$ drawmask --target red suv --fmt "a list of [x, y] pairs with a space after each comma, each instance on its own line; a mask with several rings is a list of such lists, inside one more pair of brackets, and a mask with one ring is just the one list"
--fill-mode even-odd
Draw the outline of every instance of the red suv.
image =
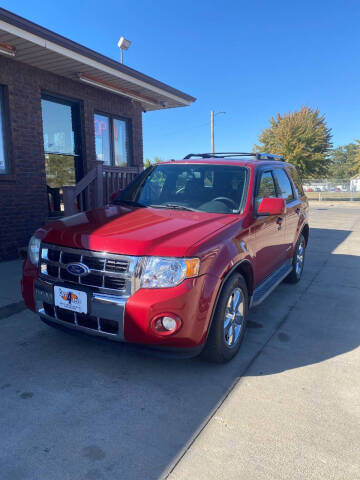
[[116, 193], [108, 206], [60, 219], [38, 230], [30, 240], [27, 258], [23, 268], [22, 291], [27, 307], [39, 314], [46, 323], [116, 340], [135, 343], [192, 356], [202, 351], [209, 359], [219, 362], [229, 361], [236, 354], [244, 337], [249, 308], [259, 304], [283, 279], [295, 283], [299, 281], [303, 270], [305, 251], [309, 236], [308, 204], [295, 168], [280, 157], [264, 153], [190, 154], [182, 160], [165, 162], [149, 167], [122, 191]]

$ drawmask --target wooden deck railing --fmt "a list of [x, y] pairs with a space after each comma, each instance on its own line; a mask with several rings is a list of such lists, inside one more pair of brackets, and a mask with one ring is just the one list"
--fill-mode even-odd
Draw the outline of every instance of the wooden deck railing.
[[109, 202], [110, 196], [115, 192], [122, 189], [127, 185], [143, 170], [143, 166], [123, 167], [115, 167], [104, 165], [102, 161], [97, 161], [95, 167], [90, 171], [74, 186], [63, 186], [63, 192], [64, 214], [68, 216], [81, 211], [102, 206]]
[[103, 185], [104, 205], [109, 201], [111, 195], [115, 192], [121, 190], [127, 186], [143, 169], [143, 167], [136, 166], [130, 167], [116, 167], [104, 165], [103, 168]]

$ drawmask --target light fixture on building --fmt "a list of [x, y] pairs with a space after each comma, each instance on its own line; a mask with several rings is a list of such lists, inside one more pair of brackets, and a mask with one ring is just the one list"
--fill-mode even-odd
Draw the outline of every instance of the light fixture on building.
[[121, 51], [121, 64], [123, 64], [123, 50], [128, 50], [131, 44], [131, 41], [128, 40], [123, 37], [121, 37], [117, 44]]
[[16, 54], [16, 49], [15, 47], [5, 43], [0, 42], [0, 54], [3, 54], [8, 55], [14, 57]]

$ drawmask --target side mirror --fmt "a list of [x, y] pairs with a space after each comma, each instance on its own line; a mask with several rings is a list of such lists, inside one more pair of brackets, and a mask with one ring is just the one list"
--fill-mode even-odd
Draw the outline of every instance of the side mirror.
[[286, 205], [284, 199], [280, 198], [263, 198], [257, 210], [257, 214], [260, 215], [268, 215], [266, 216], [275, 215], [282, 215], [286, 213]]
[[119, 191], [116, 191], [110, 195], [109, 203], [112, 203], [121, 191], [122, 190], [117, 190]]

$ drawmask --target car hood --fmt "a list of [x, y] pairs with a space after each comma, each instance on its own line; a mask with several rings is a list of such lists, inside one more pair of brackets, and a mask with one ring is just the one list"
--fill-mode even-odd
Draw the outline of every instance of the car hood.
[[234, 221], [234, 215], [228, 215], [212, 213], [149, 208], [139, 208], [112, 205], [64, 218], [47, 225], [41, 230], [42, 241], [70, 247], [132, 255], [185, 256], [187, 251], [192, 245], [197, 244], [217, 230]]

